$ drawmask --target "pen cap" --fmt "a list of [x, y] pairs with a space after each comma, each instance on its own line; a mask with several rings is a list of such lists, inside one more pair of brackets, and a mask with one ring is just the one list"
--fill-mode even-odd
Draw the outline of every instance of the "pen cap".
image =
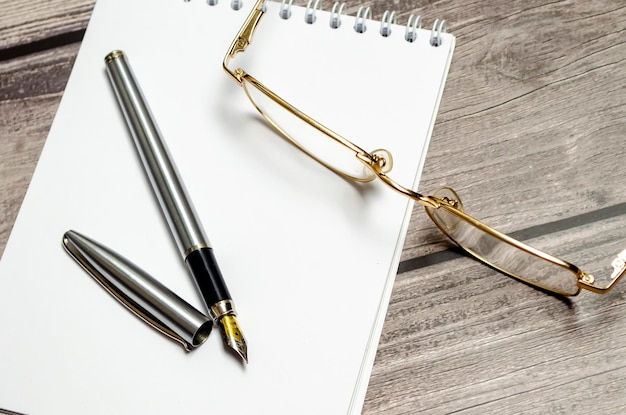
[[70, 230], [64, 234], [63, 244], [67, 252], [93, 277], [110, 293], [134, 313], [146, 322], [164, 334], [180, 343], [189, 351], [201, 345], [208, 337], [212, 328], [212, 321], [207, 317], [154, 278], [131, 262], [112, 250], [75, 231]]

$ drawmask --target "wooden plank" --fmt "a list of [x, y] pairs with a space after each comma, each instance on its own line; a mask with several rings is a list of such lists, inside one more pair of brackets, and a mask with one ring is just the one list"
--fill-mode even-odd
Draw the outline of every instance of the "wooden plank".
[[40, 41], [64, 34], [75, 32], [84, 29], [87, 25], [95, 0], [77, 0], [22, 1], [0, 0], [0, 7], [2, 14], [0, 25], [0, 57], [3, 50], [18, 46]]
[[0, 102], [0, 146], [0, 219], [0, 257], [4, 248], [44, 143], [67, 81], [79, 45], [76, 44], [9, 62], [0, 62], [0, 79], [3, 87]]

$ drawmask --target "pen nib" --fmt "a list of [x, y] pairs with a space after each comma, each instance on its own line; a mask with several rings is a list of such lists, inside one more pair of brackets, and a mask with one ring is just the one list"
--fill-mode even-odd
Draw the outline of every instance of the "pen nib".
[[247, 345], [242, 332], [234, 315], [229, 314], [223, 316], [220, 320], [224, 333], [224, 335], [227, 345], [232, 349], [243, 359], [245, 363], [248, 363], [247, 350]]

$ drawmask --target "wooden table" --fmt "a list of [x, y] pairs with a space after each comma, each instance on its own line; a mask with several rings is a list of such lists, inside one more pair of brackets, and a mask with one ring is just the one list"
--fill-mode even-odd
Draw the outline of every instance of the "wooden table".
[[[446, 0], [405, 2], [378, 0], [370, 2], [377, 20], [386, 8], [395, 8], [402, 23], [410, 12], [447, 19], [449, 30], [457, 36], [457, 45], [420, 187], [426, 193], [444, 185], [453, 186], [462, 196], [467, 210], [491, 225], [564, 258], [601, 277], [609, 277], [613, 258], [626, 247], [626, 169], [624, 148], [626, 125], [626, 9], [622, 0], [581, 2], [536, 0], [508, 2]], [[431, 224], [419, 206], [415, 208], [367, 395], [364, 414], [523, 413], [609, 414], [626, 411], [626, 283], [604, 296], [586, 292], [570, 300], [552, 296], [500, 274], [460, 254]], [[0, 0], [0, 253], [4, 248], [65, 86], [95, 0], [57, 0], [21, 2]], [[350, 0], [349, 14], [355, 14], [358, 1]]]

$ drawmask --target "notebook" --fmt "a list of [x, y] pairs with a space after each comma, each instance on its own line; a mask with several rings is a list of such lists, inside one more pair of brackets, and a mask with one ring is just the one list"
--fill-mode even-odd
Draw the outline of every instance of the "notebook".
[[[220, 0], [215, 6], [199, 0], [98, 0], [42, 154], [0, 263], [0, 408], [27, 414], [359, 414], [362, 407], [413, 204], [380, 183], [354, 183], [341, 178], [296, 149], [265, 124], [238, 85], [222, 70], [222, 58], [253, 4]], [[385, 147], [395, 156], [392, 177], [403, 185], [417, 187], [455, 42], [453, 35], [441, 34], [441, 46], [431, 46], [431, 29], [408, 30], [413, 42], [405, 41], [405, 24], [385, 24], [362, 12], [361, 17], [270, 2], [252, 44], [237, 64], [297, 107], [367, 150]], [[208, 235], [239, 312], [239, 320], [248, 342], [249, 364], [245, 366], [226, 350], [216, 329], [204, 345], [190, 353], [127, 312], [62, 250], [62, 233], [74, 229], [126, 256], [200, 310], [201, 302], [162, 217], [105, 74], [104, 56], [117, 48], [125, 51]]]

